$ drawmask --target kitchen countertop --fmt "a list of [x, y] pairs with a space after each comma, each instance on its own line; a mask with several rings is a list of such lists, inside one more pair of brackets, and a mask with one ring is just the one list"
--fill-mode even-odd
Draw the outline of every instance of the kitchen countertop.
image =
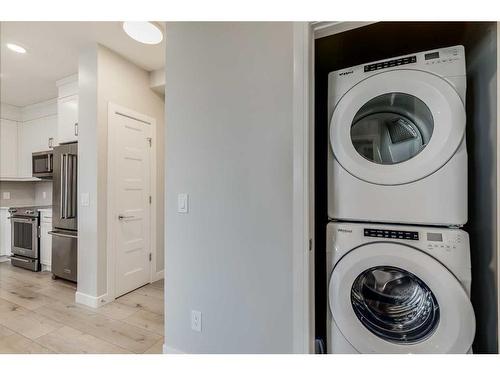
[[52, 206], [50, 205], [36, 206], [38, 205], [23, 205], [21, 206], [0, 206], [0, 209], [5, 210], [3, 209], [8, 209], [12, 207], [20, 208], [27, 207], [38, 207], [39, 211], [47, 211], [52, 210]]

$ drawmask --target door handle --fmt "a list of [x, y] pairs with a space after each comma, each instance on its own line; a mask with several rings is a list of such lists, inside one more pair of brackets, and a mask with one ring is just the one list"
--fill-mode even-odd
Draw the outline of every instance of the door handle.
[[77, 121], [74, 125], [74, 135], [77, 136], [78, 136], [78, 123]]
[[126, 219], [133, 218], [135, 217], [132, 215], [128, 215], [130, 216], [119, 214], [118, 217], [119, 221], [120, 220]]

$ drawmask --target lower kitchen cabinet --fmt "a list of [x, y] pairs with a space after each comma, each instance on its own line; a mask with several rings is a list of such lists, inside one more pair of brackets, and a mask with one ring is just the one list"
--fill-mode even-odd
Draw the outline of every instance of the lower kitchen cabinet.
[[52, 236], [48, 232], [52, 230], [52, 210], [41, 210], [40, 239], [40, 259], [42, 267], [42, 271], [51, 271], [52, 247]]

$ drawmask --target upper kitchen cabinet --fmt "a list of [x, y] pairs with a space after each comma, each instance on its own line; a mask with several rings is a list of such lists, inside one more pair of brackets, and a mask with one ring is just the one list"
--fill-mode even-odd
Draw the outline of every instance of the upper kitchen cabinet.
[[18, 133], [18, 123], [15, 121], [4, 119], [0, 119], [0, 178], [3, 179], [15, 178], [18, 176], [17, 155]]
[[58, 81], [57, 80], [58, 94], [58, 143], [65, 143], [77, 141], [78, 137], [78, 75], [76, 74]]
[[23, 108], [23, 121], [18, 127], [18, 177], [23, 178], [28, 178], [32, 177], [32, 153], [49, 150], [57, 144], [57, 104], [56, 100], [49, 101], [29, 106]]

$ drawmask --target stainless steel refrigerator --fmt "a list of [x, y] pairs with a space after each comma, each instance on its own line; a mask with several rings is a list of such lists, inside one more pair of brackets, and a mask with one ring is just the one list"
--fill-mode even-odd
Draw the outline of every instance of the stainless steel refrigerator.
[[53, 157], [53, 200], [52, 231], [48, 233], [52, 234], [52, 263], [51, 267], [54, 278], [58, 277], [75, 282], [77, 281], [77, 260], [78, 256], [77, 241], [78, 237], [77, 224], [77, 171], [78, 145], [76, 142], [61, 145], [54, 148]]

